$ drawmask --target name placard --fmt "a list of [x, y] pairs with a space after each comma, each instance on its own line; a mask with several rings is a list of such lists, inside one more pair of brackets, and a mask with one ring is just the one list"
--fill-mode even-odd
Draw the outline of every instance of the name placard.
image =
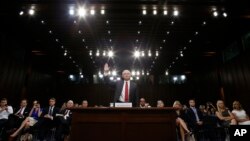
[[[118, 108], [125, 107], [132, 107], [132, 103], [130, 102], [121, 103], [123, 102], [117, 102], [117, 104], [116, 102], [114, 107], [120, 107]], [[113, 103], [111, 103], [110, 102], [110, 107], [111, 105], [112, 104], [113, 107]]]

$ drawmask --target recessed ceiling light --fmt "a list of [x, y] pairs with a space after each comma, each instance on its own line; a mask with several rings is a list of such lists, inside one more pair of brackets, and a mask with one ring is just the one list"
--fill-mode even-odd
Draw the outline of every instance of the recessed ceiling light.
[[223, 12], [223, 16], [226, 17], [227, 17], [227, 13], [225, 12]]
[[167, 15], [168, 11], [167, 13], [167, 10], [164, 10], [163, 13], [163, 15]]
[[21, 16], [25, 13], [22, 11], [20, 11], [19, 14]]
[[153, 15], [157, 15], [157, 10], [153, 10]]
[[140, 26], [142, 23], [142, 21], [137, 22], [139, 23]]
[[109, 20], [108, 21], [107, 19], [106, 24], [109, 24]]
[[69, 13], [72, 17], [75, 13], [74, 9], [69, 9]]
[[218, 16], [218, 12], [216, 11], [214, 11], [213, 14], [214, 17], [217, 17]]
[[179, 15], [179, 11], [178, 10], [174, 10], [173, 13], [174, 16], [178, 16]]
[[101, 11], [102, 16], [103, 15], [105, 14], [105, 10], [103, 8]]
[[42, 19], [41, 22], [43, 25], [45, 23]]
[[33, 9], [31, 9], [28, 11], [29, 15], [33, 16], [35, 14], [35, 10]]
[[147, 14], [147, 12], [144, 8], [144, 10], [142, 10], [142, 14], [145, 15]]
[[90, 12], [91, 15], [95, 15], [95, 10], [93, 9], [91, 9]]
[[85, 17], [86, 15], [86, 9], [84, 7], [80, 7], [78, 10], [78, 15], [81, 17]]
[[206, 21], [203, 21], [203, 25], [206, 25]]

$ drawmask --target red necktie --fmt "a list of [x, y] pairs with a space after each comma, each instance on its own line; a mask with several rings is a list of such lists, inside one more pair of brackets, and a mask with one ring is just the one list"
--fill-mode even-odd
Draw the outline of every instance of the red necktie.
[[128, 82], [126, 80], [125, 89], [125, 102], [128, 102], [129, 100], [128, 86]]

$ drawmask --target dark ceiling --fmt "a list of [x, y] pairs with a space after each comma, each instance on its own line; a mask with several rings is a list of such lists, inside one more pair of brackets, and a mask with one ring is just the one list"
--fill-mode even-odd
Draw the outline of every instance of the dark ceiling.
[[[165, 73], [166, 70], [174, 74], [189, 73], [206, 64], [212, 65], [218, 61], [220, 52], [234, 41], [240, 39], [242, 35], [250, 31], [250, 8], [245, 3], [237, 1], [232, 2], [227, 0], [170, 0], [166, 1], [158, 0], [78, 0], [20, 0], [11, 4], [1, 4], [1, 15], [2, 23], [1, 32], [10, 36], [21, 46], [26, 48], [31, 54], [31, 59], [30, 61], [35, 69], [48, 73], [77, 73], [81, 72], [86, 75], [90, 75], [98, 73], [102, 69], [104, 64], [108, 62], [112, 69], [116, 69], [118, 73], [125, 68], [147, 72], [160, 75]], [[85, 6], [88, 14], [84, 17], [80, 18], [77, 14], [73, 15], [69, 15], [69, 11], [72, 7], [76, 13], [79, 6]], [[133, 56], [135, 50], [144, 51], [145, 56], [137, 58]], [[109, 49], [114, 51], [114, 57], [103, 56], [104, 49], [108, 53]], [[32, 6], [36, 13], [32, 16], [27, 13]], [[95, 15], [90, 15], [90, 9], [95, 9]], [[178, 10], [179, 16], [173, 16], [174, 10]], [[218, 11], [218, 17], [213, 16], [214, 11]], [[145, 16], [142, 12], [143, 8], [148, 12]], [[105, 10], [104, 16], [99, 12], [103, 9]], [[98, 49], [101, 56], [95, 56]], [[157, 10], [157, 14], [153, 15], [153, 9]], [[147, 56], [150, 49], [152, 56]], [[227, 13], [227, 17], [223, 16], [223, 12]], [[167, 15], [162, 14], [167, 9]], [[63, 55], [67, 49], [67, 56]], [[157, 51], [160, 56], [155, 56]], [[183, 53], [183, 57], [179, 55]]]

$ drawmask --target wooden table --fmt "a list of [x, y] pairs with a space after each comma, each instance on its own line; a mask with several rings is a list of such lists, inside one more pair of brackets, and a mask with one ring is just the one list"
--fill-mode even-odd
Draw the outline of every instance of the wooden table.
[[167, 107], [165, 108], [75, 108], [71, 109], [73, 112], [73, 117], [71, 125], [70, 141], [98, 141], [100, 140], [105, 141], [176, 141], [176, 121], [175, 123], [176, 115], [175, 110], [171, 107]]

